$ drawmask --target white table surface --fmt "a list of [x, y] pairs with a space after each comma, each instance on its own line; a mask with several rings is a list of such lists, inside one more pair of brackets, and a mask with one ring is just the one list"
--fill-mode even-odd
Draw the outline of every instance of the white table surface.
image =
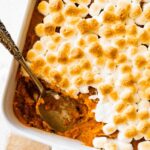
[[[21, 26], [25, 13], [25, 12], [27, 5], [28, 0], [0, 0], [0, 18], [6, 26], [6, 27], [10, 33], [15, 42], [17, 41]], [[4, 90], [4, 89], [8, 75], [9, 70], [12, 59], [12, 57], [0, 43], [0, 102], [2, 101], [2, 97]], [[5, 147], [7, 142], [7, 138], [11, 132], [6, 122], [5, 122], [1, 112], [1, 109], [0, 111], [0, 150], [4, 150], [6, 149]]]

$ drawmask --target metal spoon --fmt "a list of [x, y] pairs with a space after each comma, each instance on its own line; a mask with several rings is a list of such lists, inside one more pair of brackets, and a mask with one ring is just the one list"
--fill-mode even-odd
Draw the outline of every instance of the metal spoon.
[[[20, 64], [26, 71], [33, 81], [37, 87], [40, 93], [40, 97], [38, 98], [36, 107], [38, 113], [44, 121], [48, 123], [55, 131], [64, 131], [70, 128], [73, 124], [76, 117], [79, 114], [77, 106], [78, 105], [76, 101], [75, 100], [68, 97], [65, 97], [65, 98], [59, 93], [57, 93], [52, 90], [46, 90], [42, 84], [39, 80], [27, 65], [25, 60], [18, 48], [15, 44], [10, 35], [6, 29], [4, 25], [0, 19], [0, 41], [9, 51]], [[53, 107], [48, 108], [49, 102], [51, 105], [49, 106], [53, 105]], [[41, 99], [43, 100], [43, 103], [40, 103]]]

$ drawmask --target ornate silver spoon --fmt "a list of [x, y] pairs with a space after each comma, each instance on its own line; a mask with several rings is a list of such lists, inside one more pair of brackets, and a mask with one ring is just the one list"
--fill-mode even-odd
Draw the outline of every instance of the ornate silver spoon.
[[[74, 100], [68, 97], [63, 97], [61, 94], [57, 93], [50, 89], [48, 90], [47, 91], [39, 80], [27, 65], [25, 60], [18, 48], [15, 44], [10, 35], [6, 29], [3, 23], [0, 20], [0, 41], [9, 51], [20, 64], [26, 71], [37, 87], [40, 93], [39, 100], [38, 98], [37, 102], [41, 100], [41, 98], [43, 99], [44, 103], [38, 103], [37, 108], [37, 110], [42, 119], [48, 123], [54, 130], [59, 131], [64, 131], [71, 127], [73, 124], [73, 120], [75, 119], [73, 115], [78, 113], [77, 102]], [[47, 106], [49, 102], [53, 103], [55, 106], [55, 102], [56, 104], [55, 109], [50, 109], [52, 108], [47, 109]]]

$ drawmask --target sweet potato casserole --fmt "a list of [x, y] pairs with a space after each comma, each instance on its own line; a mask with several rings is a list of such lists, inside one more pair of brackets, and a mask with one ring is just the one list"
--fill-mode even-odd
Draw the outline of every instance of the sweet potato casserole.
[[[46, 88], [51, 88], [57, 91], [65, 91], [62, 94], [72, 97], [80, 104], [78, 108], [79, 113], [74, 115], [74, 126], [70, 129], [64, 132], [56, 132], [57, 134], [73, 138], [82, 141], [87, 145], [100, 149], [111, 150], [150, 150], [150, 69], [150, 0], [54, 0], [44, 1], [38, 1], [32, 18], [24, 50], [24, 55], [28, 64], [32, 70], [44, 84]], [[36, 90], [25, 71], [21, 67], [18, 73], [18, 82], [14, 104], [14, 110], [16, 115], [22, 123], [32, 127], [36, 127], [49, 132], [54, 132], [52, 128], [41, 119], [36, 112], [36, 102], [34, 99], [36, 96]], [[61, 102], [53, 102], [48, 106], [53, 108], [53, 103], [59, 103], [56, 105], [61, 105]]]

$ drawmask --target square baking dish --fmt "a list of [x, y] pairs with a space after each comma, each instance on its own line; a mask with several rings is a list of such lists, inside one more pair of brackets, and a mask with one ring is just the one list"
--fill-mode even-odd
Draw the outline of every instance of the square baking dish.
[[[18, 64], [15, 60], [13, 60], [11, 66], [11, 68], [9, 72], [9, 77], [6, 85], [4, 94], [3, 96], [1, 108], [4, 116], [6, 120], [13, 132], [23, 135], [29, 138], [48, 145], [52, 146], [52, 149], [59, 150], [57, 149], [66, 150], [95, 150], [97, 149], [85, 146], [80, 142], [76, 140], [70, 139], [65, 137], [59, 136], [55, 134], [46, 132], [38, 129], [24, 126], [23, 124], [19, 122], [19, 121], [16, 117], [13, 111], [13, 100], [16, 87], [17, 80], [16, 79], [16, 75], [18, 68], [19, 65]], [[24, 16], [24, 20], [20, 33], [19, 40], [17, 44], [20, 50], [22, 50], [23, 49], [26, 37], [26, 35], [29, 25], [32, 14], [36, 1], [37, 0], [31, 0], [33, 1], [28, 0], [28, 4], [25, 17]]]

